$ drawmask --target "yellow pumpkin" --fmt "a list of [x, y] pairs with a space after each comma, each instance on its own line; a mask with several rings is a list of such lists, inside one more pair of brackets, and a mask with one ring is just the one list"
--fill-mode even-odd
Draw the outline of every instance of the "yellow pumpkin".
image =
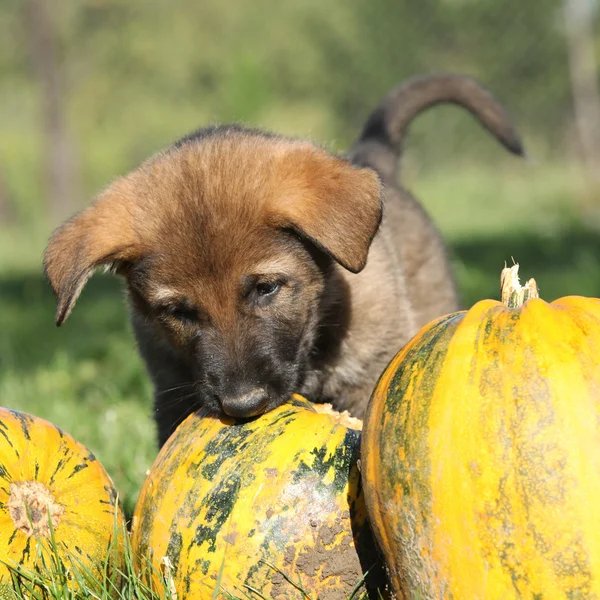
[[[157, 573], [162, 572], [180, 599], [212, 599], [214, 592], [227, 591], [239, 597], [263, 597], [275, 600], [305, 597], [295, 586], [300, 586], [313, 598], [324, 600], [346, 600], [356, 588], [358, 596], [367, 588], [375, 593], [382, 571], [367, 522], [359, 473], [357, 467], [360, 431], [342, 423], [343, 415], [319, 413], [306, 400], [299, 398], [254, 420], [238, 422], [231, 419], [208, 418], [195, 414], [182, 423], [161, 450], [142, 489], [133, 517], [132, 545], [141, 565], [149, 558]], [[366, 584], [361, 582], [367, 570], [371, 570]], [[162, 592], [160, 582], [155, 580], [154, 586]]]
[[395, 357], [382, 376], [374, 392], [366, 419], [362, 442], [363, 478], [370, 521], [388, 568], [393, 588], [399, 598], [509, 599], [600, 598], [600, 300], [573, 296], [547, 303], [538, 297], [533, 279], [522, 289], [518, 286], [517, 266], [503, 272], [503, 303], [485, 299], [470, 310], [442, 317], [422, 329]]
[[12, 580], [9, 565], [15, 567], [19, 565], [29, 571], [40, 565], [39, 556], [44, 553], [46, 559], [56, 551], [68, 570], [74, 564], [82, 573], [87, 572], [100, 580], [103, 574], [105, 561], [110, 558], [113, 570], [121, 567], [120, 539], [112, 544], [115, 531], [123, 531], [124, 520], [112, 482], [102, 466], [90, 451], [51, 423], [23, 412], [0, 408], [0, 589], [10, 587]]

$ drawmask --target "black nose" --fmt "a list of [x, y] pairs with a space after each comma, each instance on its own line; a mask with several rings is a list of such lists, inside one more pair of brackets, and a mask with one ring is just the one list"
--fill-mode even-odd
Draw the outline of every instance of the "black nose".
[[246, 393], [235, 396], [229, 396], [222, 398], [221, 402], [224, 412], [228, 415], [233, 417], [244, 418], [252, 417], [262, 414], [265, 410], [269, 401], [268, 393], [262, 388], [257, 388]]

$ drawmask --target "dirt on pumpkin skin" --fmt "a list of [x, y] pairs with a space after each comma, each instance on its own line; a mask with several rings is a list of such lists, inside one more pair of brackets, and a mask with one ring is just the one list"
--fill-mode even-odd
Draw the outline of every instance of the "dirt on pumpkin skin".
[[[345, 600], [348, 596], [348, 590], [352, 590], [363, 577], [364, 572], [356, 553], [356, 548], [352, 536], [347, 533], [347, 529], [340, 521], [349, 519], [349, 513], [345, 512], [338, 523], [334, 525], [322, 524], [315, 534], [314, 547], [303, 547], [297, 555], [296, 548], [292, 545], [287, 546], [284, 555], [284, 571], [297, 574], [302, 582], [308, 579], [317, 579], [322, 582], [332, 578], [332, 587], [320, 586], [319, 600]], [[278, 572], [273, 575], [271, 593], [273, 600], [285, 600], [289, 598], [291, 584], [286, 579], [282, 573]], [[317, 523], [313, 521], [312, 526], [318, 527]]]

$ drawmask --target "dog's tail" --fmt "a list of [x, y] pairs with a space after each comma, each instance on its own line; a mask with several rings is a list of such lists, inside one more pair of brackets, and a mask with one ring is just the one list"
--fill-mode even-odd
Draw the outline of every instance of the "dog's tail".
[[372, 113], [366, 123], [360, 137], [349, 153], [350, 157], [355, 163], [373, 168], [385, 179], [395, 177], [398, 160], [402, 152], [403, 144], [411, 121], [424, 110], [441, 103], [451, 103], [464, 107], [508, 150], [516, 155], [525, 156], [524, 149], [519, 135], [505, 110], [479, 82], [467, 75], [449, 75], [418, 76], [410, 79], [393, 90]]

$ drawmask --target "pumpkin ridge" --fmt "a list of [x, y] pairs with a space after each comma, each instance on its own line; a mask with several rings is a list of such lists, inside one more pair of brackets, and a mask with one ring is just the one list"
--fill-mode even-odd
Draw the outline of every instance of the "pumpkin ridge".
[[[555, 403], [560, 411], [556, 418], [562, 425], [563, 439], [571, 439], [577, 436], [582, 439], [581, 448], [597, 448], [600, 437], [600, 425], [586, 418], [598, 403], [598, 386], [593, 377], [599, 367], [598, 354], [598, 336], [593, 334], [600, 324], [600, 304], [594, 310], [583, 311], [581, 304], [584, 298], [570, 297], [562, 300], [558, 306], [554, 302], [549, 306], [559, 313], [566, 324], [561, 329], [571, 328], [575, 330], [568, 340], [571, 352], [559, 352], [560, 348], [556, 343], [549, 343], [550, 364], [556, 365], [555, 370], [565, 371], [568, 365], [570, 369], [560, 381], [555, 373], [552, 380], [557, 386], [553, 396], [568, 398], [568, 389], [589, 389], [589, 393], [582, 395], [581, 403], [586, 402], [585, 410], [578, 410], [569, 402]], [[563, 551], [552, 558], [556, 576], [561, 588], [574, 597], [590, 597], [592, 590], [600, 595], [598, 580], [600, 573], [599, 565], [592, 566], [589, 555], [600, 556], [600, 541], [593, 535], [594, 529], [589, 523], [600, 523], [600, 511], [596, 503], [589, 504], [588, 498], [597, 498], [600, 494], [600, 483], [598, 477], [600, 470], [600, 460], [596, 452], [576, 452], [572, 448], [560, 468], [567, 473], [569, 486], [567, 502], [563, 502], [562, 510], [571, 513], [577, 513], [576, 506], [588, 505], [586, 519], [582, 520], [581, 515], [574, 515], [570, 521], [569, 530], [562, 533], [572, 537], [572, 542], [560, 544], [569, 551]], [[569, 360], [569, 354], [576, 354], [578, 361]], [[566, 303], [570, 306], [568, 312], [563, 308]], [[588, 326], [582, 327], [584, 321]], [[562, 382], [562, 388], [557, 387]]]
[[15, 448], [7, 432], [8, 428], [8, 427], [4, 422], [0, 420], [0, 433], [11, 448]]
[[[438, 373], [442, 368], [448, 344], [461, 324], [465, 313], [459, 312], [442, 317], [423, 330], [408, 343], [391, 362], [388, 371], [393, 370], [394, 375], [389, 379], [382, 378], [375, 390], [368, 411], [374, 411], [385, 402], [386, 406], [379, 431], [375, 434], [369, 427], [365, 428], [361, 447], [367, 478], [373, 477], [377, 470], [385, 471], [384, 486], [399, 490], [399, 496], [407, 499], [412, 492], [416, 497], [407, 512], [412, 516], [399, 526], [403, 543], [401, 550], [410, 564], [412, 554], [427, 553], [427, 549], [420, 547], [420, 535], [427, 527], [430, 499], [427, 493], [428, 457], [429, 451], [426, 438], [420, 436], [410, 439], [403, 433], [409, 429], [408, 422], [424, 422], [428, 419], [431, 393], [437, 382], [436, 375], [424, 380], [422, 374], [429, 363]], [[369, 487], [364, 489], [367, 505], [379, 507], [374, 511], [370, 509], [370, 519], [378, 522], [379, 526], [375, 528], [377, 540], [380, 547], [387, 547], [392, 533], [387, 520], [398, 518], [393, 509], [375, 499], [382, 491]], [[390, 573], [400, 588], [404, 587], [404, 579], [411, 576], [410, 569], [403, 573], [395, 572]], [[397, 445], [396, 439], [402, 440], [403, 453], [401, 457], [396, 457]], [[391, 419], [397, 413], [397, 428], [393, 427]], [[410, 370], [400, 367], [405, 363], [411, 366]], [[414, 468], [415, 463], [419, 465], [419, 470]]]
[[[481, 477], [487, 475], [480, 472], [475, 449], [500, 433], [501, 439], [495, 444], [502, 455], [501, 464], [511, 464], [509, 458], [513, 452], [512, 431], [495, 432], [494, 425], [497, 419], [489, 418], [480, 424], [478, 414], [479, 401], [474, 397], [481, 397], [484, 404], [494, 410], [498, 404], [495, 398], [511, 391], [499, 365], [513, 360], [513, 355], [503, 352], [507, 341], [517, 344], [513, 325], [519, 322], [520, 310], [492, 306], [478, 312], [476, 304], [474, 312], [469, 312], [451, 343], [449, 355], [457, 358], [450, 361], [459, 379], [454, 381], [455, 387], [450, 387], [455, 376], [446, 370], [441, 374], [438, 388], [442, 393], [434, 399], [438, 406], [437, 419], [429, 422], [429, 435], [436, 438], [431, 458], [439, 467], [437, 476], [448, 485], [439, 496], [433, 509], [434, 514], [446, 514], [450, 524], [461, 518], [462, 507], [455, 502], [456, 498], [464, 498], [467, 505], [478, 502], [471, 495], [469, 484], [470, 477]], [[502, 562], [506, 562], [503, 557], [516, 545], [509, 539], [508, 546], [493, 528], [511, 522], [513, 508], [510, 501], [511, 473], [499, 473], [496, 485], [496, 497], [501, 498], [500, 503], [485, 507], [488, 516], [484, 523], [490, 525], [492, 529], [478, 529], [474, 523], [465, 528], [466, 532], [450, 531], [440, 538], [434, 533], [434, 546], [440, 549], [448, 544], [469, 547], [475, 542], [476, 534], [484, 535], [491, 547], [497, 546], [497, 554]], [[444, 453], [451, 451], [449, 440], [463, 438], [465, 447], [465, 462], [446, 466], [443, 460]], [[455, 423], [453, 399], [447, 397], [445, 390], [456, 388], [470, 390], [470, 400], [462, 405], [461, 423]], [[466, 581], [461, 584], [451, 579], [445, 582], [436, 582], [437, 586], [447, 586], [461, 597], [478, 597], [476, 579], [471, 588]], [[441, 554], [437, 552], [433, 563], [442, 565], [443, 572], [453, 573], [456, 559], [452, 552]], [[474, 351], [467, 369], [462, 369], [458, 360], [471, 353], [465, 351], [472, 347]], [[508, 563], [510, 580], [517, 582], [523, 575], [511, 569]], [[465, 435], [467, 431], [478, 431], [478, 426], [483, 433], [475, 438]], [[489, 577], [492, 590], [496, 573], [492, 571]], [[509, 419], [505, 416], [497, 422], [504, 423]], [[435, 432], [446, 432], [442, 439]], [[436, 588], [436, 593], [441, 593], [441, 589]]]
[[[536, 345], [546, 342], [545, 352], [529, 353], [539, 362], [543, 355], [544, 363], [540, 366], [539, 380], [547, 381], [547, 365], [553, 365], [553, 372], [547, 395], [541, 395], [536, 390], [529, 395], [546, 401], [553, 411], [553, 420], [542, 424], [553, 441], [545, 443], [540, 458], [540, 469], [546, 469], [545, 480], [536, 481], [532, 476], [523, 479], [540, 488], [536, 495], [532, 489], [528, 495], [547, 509], [549, 504], [556, 504], [556, 512], [573, 512], [573, 497], [579, 497], [579, 503], [586, 503], [586, 497], [594, 497], [594, 493], [588, 489], [588, 493], [578, 493], [577, 488], [596, 479], [600, 463], [596, 463], [596, 469], [586, 477], [574, 472], [574, 453], [564, 447], [563, 436], [552, 436], [553, 428], [560, 427], [563, 432], [571, 431], [565, 437], [572, 439], [585, 433], [585, 429], [579, 423], [573, 424], [575, 414], [570, 403], [558, 400], [551, 403], [551, 398], [567, 398], [569, 388], [587, 385], [580, 363], [589, 337], [582, 338], [584, 343], [580, 343], [582, 331], [572, 311], [558, 310], [554, 304], [537, 303], [528, 307], [524, 314], [530, 317], [530, 324], [537, 336]], [[536, 539], [543, 539], [543, 546], [536, 545], [537, 554], [546, 557], [551, 566], [555, 585], [566, 593], [567, 597], [589, 597], [593, 576], [585, 548], [591, 548], [590, 543], [581, 543], [588, 529], [587, 522], [580, 522], [574, 517], [570, 520], [568, 529], [555, 528], [551, 531], [545, 531], [541, 523]], [[537, 510], [530, 519], [532, 535], [536, 536]], [[600, 520], [600, 511], [596, 510], [596, 519], [588, 515], [591, 523]], [[570, 358], [574, 353], [578, 356], [575, 364]], [[589, 464], [587, 458], [578, 463]], [[600, 493], [600, 486], [596, 485], [596, 493]], [[534, 319], [531, 314], [533, 310], [537, 310]], [[553, 327], [545, 326], [552, 321]]]
[[4, 464], [0, 463], [0, 479], [1, 479], [9, 483], [13, 480], [8, 470]]
[[9, 409], [8, 411], [13, 417], [13, 418], [19, 422], [23, 433], [24, 438], [29, 441], [31, 440], [29, 428], [33, 423], [33, 419], [28, 415], [26, 413], [22, 413], [18, 411]]

